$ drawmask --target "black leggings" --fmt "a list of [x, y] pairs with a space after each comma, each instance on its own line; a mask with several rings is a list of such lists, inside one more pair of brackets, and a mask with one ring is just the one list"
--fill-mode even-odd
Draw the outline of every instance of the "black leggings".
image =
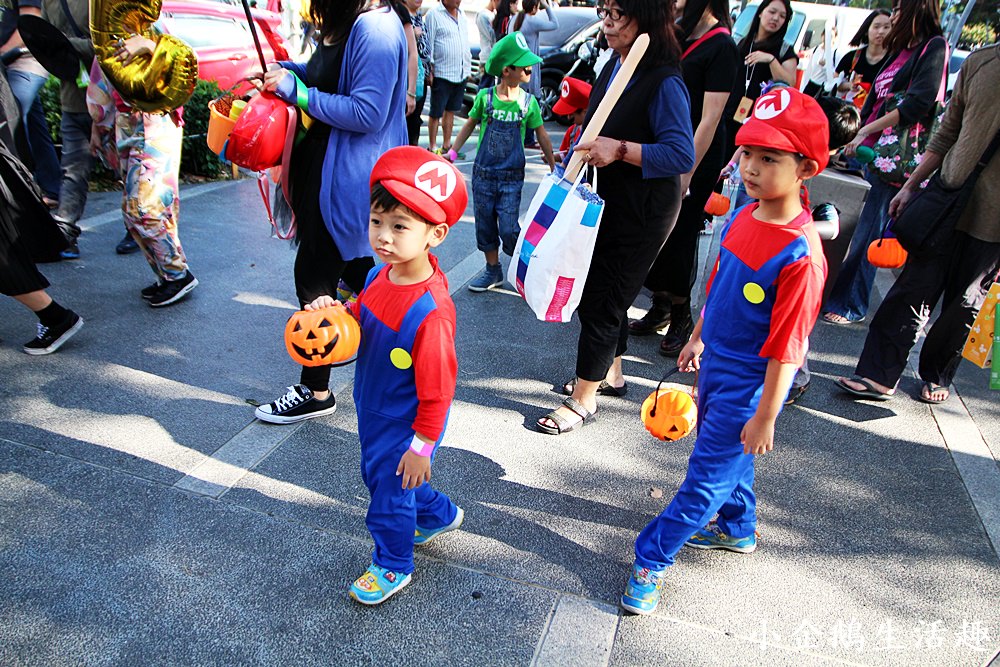
[[[325, 231], [321, 234], [317, 234], [312, 242], [299, 245], [294, 266], [294, 273], [297, 296], [301, 307], [322, 295], [336, 296], [338, 283], [342, 277], [352, 291], [359, 292], [363, 287], [368, 273], [374, 265], [374, 258], [364, 257], [345, 261], [332, 238]], [[303, 366], [299, 381], [313, 391], [324, 391], [329, 388], [330, 366], [310, 367]]]

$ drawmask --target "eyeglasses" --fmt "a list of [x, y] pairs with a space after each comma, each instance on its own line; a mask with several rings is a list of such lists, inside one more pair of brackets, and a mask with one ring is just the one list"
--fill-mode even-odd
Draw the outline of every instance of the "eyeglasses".
[[596, 11], [598, 18], [602, 21], [607, 18], [610, 17], [613, 22], [619, 22], [625, 19], [629, 15], [618, 9], [609, 9], [605, 7], [598, 7]]

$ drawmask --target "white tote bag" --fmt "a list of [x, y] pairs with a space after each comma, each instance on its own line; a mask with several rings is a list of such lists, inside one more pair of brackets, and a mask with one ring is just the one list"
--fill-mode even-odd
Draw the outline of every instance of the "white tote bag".
[[568, 322], [579, 304], [590, 266], [605, 203], [588, 184], [582, 182], [586, 169], [581, 169], [575, 181], [571, 182], [554, 174], [547, 175], [541, 182], [521, 223], [521, 231], [508, 272], [508, 279], [532, 309], [539, 320], [551, 322]]

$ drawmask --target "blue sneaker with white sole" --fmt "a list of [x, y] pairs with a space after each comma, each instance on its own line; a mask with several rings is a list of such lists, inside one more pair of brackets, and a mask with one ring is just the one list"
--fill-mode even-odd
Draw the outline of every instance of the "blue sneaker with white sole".
[[654, 612], [660, 600], [666, 570], [652, 570], [634, 564], [632, 573], [619, 604], [626, 610], [639, 615], [648, 615]]
[[751, 553], [757, 548], [756, 532], [749, 536], [741, 538], [732, 537], [723, 532], [716, 522], [712, 521], [705, 528], [698, 531], [685, 542], [686, 546], [701, 549], [721, 549], [739, 553]]
[[486, 264], [485, 268], [474, 278], [468, 283], [468, 289], [473, 292], [484, 292], [494, 287], [501, 286], [504, 282], [503, 267], [499, 264], [494, 265]]
[[392, 571], [372, 563], [363, 575], [353, 582], [348, 595], [356, 601], [365, 605], [377, 605], [383, 602], [407, 585], [412, 580], [412, 575]]
[[415, 530], [414, 539], [414, 546], [420, 546], [426, 544], [441, 534], [458, 529], [462, 524], [464, 517], [464, 511], [458, 506], [455, 519], [450, 523], [445, 526], [435, 529], [425, 529], [417, 525]]

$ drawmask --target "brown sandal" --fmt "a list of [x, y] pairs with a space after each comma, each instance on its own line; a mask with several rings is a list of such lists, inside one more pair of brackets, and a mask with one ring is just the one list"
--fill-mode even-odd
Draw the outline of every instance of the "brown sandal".
[[[572, 421], [554, 410], [541, 417], [536, 423], [536, 427], [540, 432], [552, 435], [559, 435], [579, 429], [596, 419], [595, 413], [588, 410], [570, 396], [563, 401], [563, 405], [580, 417], [581, 421]], [[557, 426], [551, 427], [541, 422], [546, 419], [551, 421]]]

